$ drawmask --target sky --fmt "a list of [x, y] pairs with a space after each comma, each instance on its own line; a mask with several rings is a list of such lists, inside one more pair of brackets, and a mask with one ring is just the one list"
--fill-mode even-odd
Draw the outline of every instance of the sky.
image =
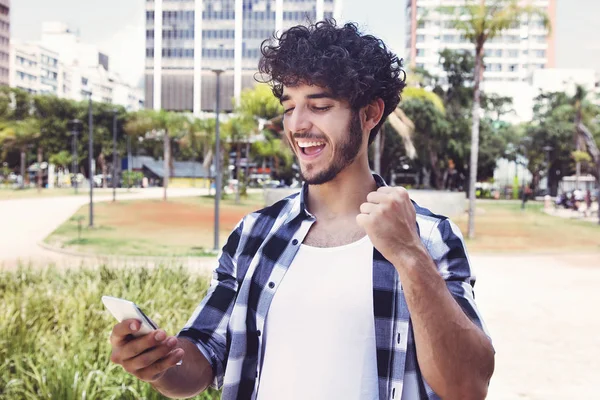
[[[120, 74], [127, 82], [136, 85], [140, 84], [143, 74], [145, 50], [145, 0], [105, 0], [101, 1], [65, 0], [19, 0], [11, 2], [11, 34], [14, 39], [29, 41], [39, 40], [41, 36], [41, 25], [43, 21], [64, 21], [72, 28], [79, 30], [83, 42], [95, 44], [110, 56], [110, 67]], [[568, 68], [593, 68], [600, 72], [600, 28], [597, 23], [597, 17], [600, 13], [600, 0], [557, 0], [558, 5], [555, 32], [557, 39], [557, 67]], [[342, 20], [357, 22], [362, 31], [379, 37], [402, 58], [404, 56], [405, 6], [407, 0], [344, 0]]]

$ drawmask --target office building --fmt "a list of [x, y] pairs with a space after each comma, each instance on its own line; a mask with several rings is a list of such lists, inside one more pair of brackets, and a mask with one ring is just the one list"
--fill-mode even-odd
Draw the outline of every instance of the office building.
[[[538, 17], [524, 18], [519, 24], [508, 30], [502, 35], [487, 42], [485, 49], [485, 68], [484, 77], [485, 82], [507, 82], [530, 81], [535, 70], [555, 67], [555, 42], [554, 35], [548, 32]], [[408, 63], [412, 68], [417, 67], [423, 68], [434, 75], [441, 76], [443, 71], [439, 62], [439, 54], [443, 49], [475, 51], [473, 44], [465, 39], [461, 32], [453, 28], [451, 19], [455, 18], [439, 10], [442, 6], [464, 6], [464, 0], [406, 0], [407, 33], [406, 52]], [[531, 4], [547, 11], [553, 28], [551, 32], [556, 31], [556, 0], [534, 0]]]
[[330, 18], [340, 19], [342, 0], [146, 0], [146, 44], [145, 83], [146, 106], [150, 108], [192, 112], [197, 116], [203, 111], [214, 111], [216, 103], [216, 75], [211, 71], [217, 69], [224, 70], [221, 76], [221, 108], [227, 110], [233, 109], [233, 99], [239, 98], [242, 89], [253, 86], [255, 82], [254, 78], [260, 56], [260, 44], [274, 33], [294, 25]]
[[0, 85], [9, 85], [9, 68], [10, 60], [9, 62], [10, 44], [10, 0], [0, 0]]

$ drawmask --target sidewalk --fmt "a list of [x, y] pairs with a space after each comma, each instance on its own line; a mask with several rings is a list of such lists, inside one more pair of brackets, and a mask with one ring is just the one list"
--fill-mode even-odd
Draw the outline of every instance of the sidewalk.
[[592, 223], [598, 224], [598, 203], [593, 203], [592, 206], [591, 213], [586, 216], [585, 212], [583, 210], [585, 210], [585, 205], [581, 212], [570, 209], [566, 209], [562, 207], [557, 208], [553, 207], [549, 208], [544, 208], [544, 212], [549, 215], [569, 219], [574, 219]]

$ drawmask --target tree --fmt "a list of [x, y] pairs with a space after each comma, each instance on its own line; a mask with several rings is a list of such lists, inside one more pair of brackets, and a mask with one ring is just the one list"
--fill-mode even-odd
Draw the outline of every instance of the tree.
[[457, 17], [452, 24], [475, 46], [475, 61], [472, 118], [471, 145], [469, 184], [469, 214], [468, 235], [471, 239], [475, 237], [475, 184], [477, 180], [477, 174], [479, 142], [481, 94], [480, 88], [484, 67], [484, 48], [487, 41], [495, 38], [514, 25], [520, 22], [523, 17], [536, 17], [541, 20], [544, 26], [550, 29], [549, 17], [546, 12], [530, 4], [522, 5], [516, 0], [512, 0], [508, 2], [501, 0], [492, 0], [492, 5], [486, 5], [485, 0], [466, 0], [464, 6], [458, 7], [444, 7], [440, 9]]
[[266, 84], [258, 84], [254, 88], [243, 90], [241, 97], [240, 104], [236, 111], [239, 115], [254, 120], [254, 129], [251, 130], [258, 136], [261, 132], [263, 140], [258, 140], [252, 143], [251, 151], [260, 158], [262, 158], [263, 168], [266, 166], [266, 160], [272, 160], [275, 170], [274, 175], [281, 179], [291, 178], [294, 174], [291, 168], [294, 159], [293, 154], [285, 142], [280, 139], [278, 135], [283, 129], [283, 118], [282, 120], [283, 108], [279, 101], [273, 94], [270, 87]]
[[143, 136], [150, 138], [162, 139], [164, 160], [163, 171], [163, 200], [167, 202], [167, 192], [170, 176], [172, 173], [172, 167], [171, 146], [173, 137], [183, 137], [188, 129], [190, 122], [188, 118], [182, 114], [162, 110], [158, 111], [150, 110], [142, 110], [129, 116], [123, 128], [127, 134], [138, 137]]
[[[562, 92], [542, 93], [535, 100], [533, 121], [525, 126], [521, 141], [522, 154], [529, 160], [529, 170], [537, 180], [545, 171], [549, 172], [549, 187], [552, 194], [557, 192], [558, 183], [563, 176], [569, 175], [577, 171], [577, 162], [581, 163], [582, 169], [597, 175], [597, 168], [584, 162], [587, 158], [582, 150], [586, 150], [593, 157], [593, 142], [594, 132], [600, 136], [600, 131], [594, 122], [600, 113], [600, 108], [594, 104], [579, 90], [572, 96]], [[543, 149], [548, 146], [552, 149], [548, 154]], [[596, 147], [598, 143], [598, 136], [596, 136]], [[576, 150], [579, 145], [580, 151]], [[575, 143], [572, 139], [576, 137]]]
[[236, 203], [239, 203], [240, 199], [240, 194], [241, 184], [240, 180], [241, 176], [241, 166], [240, 162], [241, 156], [241, 147], [243, 143], [247, 143], [250, 135], [256, 128], [255, 120], [246, 115], [242, 114], [238, 116], [234, 116], [224, 123], [222, 128], [225, 138], [226, 136], [231, 147], [235, 146], [236, 156], [236, 163], [235, 167], [236, 171], [236, 180], [238, 181], [236, 193]]
[[24, 188], [26, 161], [26, 155], [28, 147], [34, 145], [36, 141], [40, 136], [40, 128], [39, 121], [32, 117], [18, 121], [10, 121], [0, 132], [0, 144], [9, 149], [12, 148], [20, 151], [20, 160], [21, 188], [22, 190]]
[[[447, 160], [445, 158], [447, 138], [449, 131], [442, 104], [440, 99], [439, 105], [425, 97], [415, 97], [410, 99], [403, 101], [401, 107], [414, 124], [414, 141], [418, 156], [425, 176], [432, 176], [435, 189], [441, 189], [443, 184], [443, 174], [441, 171]], [[429, 185], [430, 179], [425, 178], [425, 186]]]

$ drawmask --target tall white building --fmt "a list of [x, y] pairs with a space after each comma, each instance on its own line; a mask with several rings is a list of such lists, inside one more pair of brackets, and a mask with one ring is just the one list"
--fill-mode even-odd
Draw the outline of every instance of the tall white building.
[[293, 25], [333, 18], [340, 20], [342, 0], [146, 0], [146, 25], [145, 100], [148, 108], [182, 111], [193, 111], [197, 116], [203, 111], [215, 110], [216, 79], [212, 69], [222, 69], [221, 84], [221, 109], [231, 110], [233, 106], [231, 98], [239, 98], [242, 89], [253, 85], [260, 55], [260, 43], [275, 33]]
[[[534, 71], [547, 68], [555, 68], [555, 44], [554, 35], [548, 33], [540, 19], [535, 16], [530, 19], [526, 18], [502, 35], [487, 42], [485, 50], [485, 63], [484, 82], [509, 82], [530, 81]], [[452, 17], [439, 9], [445, 6], [460, 6], [465, 4], [464, 0], [406, 0], [407, 34], [406, 53], [411, 67], [420, 67], [437, 76], [441, 76], [443, 71], [439, 63], [439, 53], [445, 49], [474, 51], [473, 44], [467, 41], [461, 33], [452, 27]], [[556, 12], [556, 0], [534, 0], [528, 2], [547, 11], [553, 28], [551, 32], [555, 32]]]
[[88, 98], [88, 93], [91, 92], [93, 101], [117, 104], [134, 111], [143, 108], [143, 91], [124, 82], [119, 75], [109, 70], [109, 57], [98, 50], [96, 46], [80, 42], [79, 35], [62, 22], [44, 22], [42, 28], [42, 39], [37, 42], [26, 42], [12, 41], [10, 53], [10, 86], [19, 88], [34, 94], [51, 94], [64, 98], [80, 101]]
[[9, 85], [26, 91], [33, 94], [50, 94], [65, 97], [65, 92], [64, 88], [65, 84], [63, 77], [63, 71], [59, 62], [59, 57], [58, 53], [42, 45], [35, 43], [24, 43], [13, 40], [10, 46], [9, 69]]

